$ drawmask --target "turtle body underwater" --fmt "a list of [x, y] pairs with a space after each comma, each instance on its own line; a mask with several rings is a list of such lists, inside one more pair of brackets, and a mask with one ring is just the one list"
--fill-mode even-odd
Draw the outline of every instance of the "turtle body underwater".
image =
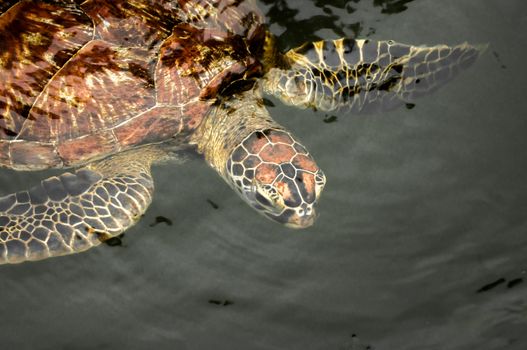
[[72, 169], [59, 176], [49, 178], [32, 188], [0, 198], [0, 263], [17, 263], [84, 251], [122, 233], [137, 222], [151, 203], [154, 185], [150, 169], [152, 164], [174, 160], [181, 151], [197, 153], [252, 207], [270, 219], [294, 228], [311, 226], [316, 216], [316, 206], [325, 184], [326, 177], [305, 147], [288, 131], [272, 119], [264, 105], [263, 94], [271, 95], [289, 105], [326, 111], [345, 108], [351, 112], [388, 110], [413, 101], [441, 86], [475, 61], [481, 50], [466, 43], [456, 46], [441, 45], [429, 47], [405, 45], [394, 42], [346, 38], [308, 43], [283, 53], [278, 50], [275, 37], [268, 31], [262, 14], [253, 0], [133, 0], [3, 1], [0, 7], [0, 167], [23, 171], [57, 168]]

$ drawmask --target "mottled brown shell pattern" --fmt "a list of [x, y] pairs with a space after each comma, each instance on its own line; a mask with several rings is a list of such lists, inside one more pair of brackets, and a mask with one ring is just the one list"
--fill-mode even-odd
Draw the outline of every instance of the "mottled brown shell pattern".
[[0, 129], [0, 166], [18, 169], [37, 169], [78, 165], [144, 144], [163, 142], [177, 135], [183, 143], [212, 105], [202, 100], [215, 96], [237, 78], [259, 74], [260, 68], [254, 57], [264, 36], [261, 16], [252, 1], [192, 1], [134, 0], [40, 1], [24, 0], [5, 3], [0, 7]]

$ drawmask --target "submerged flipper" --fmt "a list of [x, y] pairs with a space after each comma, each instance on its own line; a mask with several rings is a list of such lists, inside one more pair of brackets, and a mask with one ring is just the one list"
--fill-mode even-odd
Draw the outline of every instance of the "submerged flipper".
[[267, 74], [264, 84], [264, 91], [276, 96], [288, 104], [304, 108], [310, 107], [326, 111], [342, 108], [357, 112], [393, 109], [402, 104], [412, 102], [418, 97], [431, 92], [443, 85], [457, 75], [459, 71], [468, 67], [475, 61], [484, 48], [470, 45], [466, 43], [451, 47], [444, 45], [429, 47], [411, 46], [389, 41], [338, 39], [313, 42], [287, 52], [284, 56], [288, 68], [272, 68]]
[[151, 162], [163, 156], [161, 152], [154, 149], [143, 148], [114, 156], [72, 173], [66, 173], [60, 176], [48, 178], [28, 191], [23, 191], [0, 198], [0, 263], [16, 263], [81, 252], [99, 244], [104, 241], [120, 234], [135, 223], [145, 211], [151, 202], [153, 189], [153, 182], [150, 171]]

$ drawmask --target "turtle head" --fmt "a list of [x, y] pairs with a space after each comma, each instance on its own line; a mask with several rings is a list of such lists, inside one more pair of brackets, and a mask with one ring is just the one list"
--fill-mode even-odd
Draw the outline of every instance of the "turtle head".
[[316, 217], [315, 207], [325, 184], [325, 177], [305, 148], [287, 132], [283, 130], [270, 128], [253, 132], [235, 147], [228, 160], [226, 172], [228, 181], [235, 188], [245, 201], [258, 211], [269, 218], [293, 228], [304, 228], [312, 225]]

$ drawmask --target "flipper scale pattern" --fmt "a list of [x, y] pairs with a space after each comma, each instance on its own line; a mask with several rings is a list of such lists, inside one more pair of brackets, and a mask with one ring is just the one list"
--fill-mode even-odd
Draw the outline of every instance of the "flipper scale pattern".
[[264, 81], [264, 88], [267, 92], [276, 96], [286, 103], [300, 107], [330, 111], [338, 109], [345, 109], [355, 112], [365, 112], [392, 109], [402, 104], [415, 101], [418, 97], [432, 92], [449, 81], [461, 71], [471, 65], [485, 48], [464, 43], [456, 46], [439, 45], [430, 47], [405, 45], [391, 41], [383, 41], [346, 39], [314, 41], [287, 52], [285, 56], [290, 65], [289, 69], [272, 68]]
[[[151, 202], [153, 189], [153, 183], [150, 172], [150, 155], [145, 158], [139, 157], [134, 161], [122, 164], [123, 158], [103, 162], [90, 168], [83, 168], [74, 173], [66, 173], [56, 177], [50, 177], [28, 191], [23, 191], [0, 198], [0, 263], [17, 263], [30, 260], [34, 260], [80, 252], [98, 245], [105, 240], [118, 235], [134, 224], [144, 212]], [[104, 170], [109, 168], [113, 169], [109, 173]]]

